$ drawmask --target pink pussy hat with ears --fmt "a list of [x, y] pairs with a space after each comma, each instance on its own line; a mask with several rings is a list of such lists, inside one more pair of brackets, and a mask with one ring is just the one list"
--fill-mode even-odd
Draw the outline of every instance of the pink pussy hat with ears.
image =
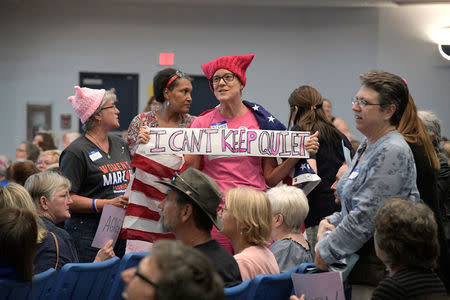
[[79, 86], [75, 86], [76, 94], [73, 96], [68, 97], [68, 99], [71, 103], [76, 113], [80, 118], [82, 123], [85, 123], [94, 113], [100, 105], [104, 96], [106, 91], [104, 89], [100, 89], [80, 88]]
[[[211, 79], [216, 71], [219, 69], [226, 69], [236, 74], [239, 78], [243, 86], [247, 85], [246, 84], [246, 77], [245, 73], [248, 67], [254, 58], [254, 54], [249, 54], [245, 55], [239, 55], [225, 56], [221, 57], [202, 65], [201, 66], [207, 78]], [[210, 81], [210, 87], [212, 91], [213, 89], [212, 85]]]

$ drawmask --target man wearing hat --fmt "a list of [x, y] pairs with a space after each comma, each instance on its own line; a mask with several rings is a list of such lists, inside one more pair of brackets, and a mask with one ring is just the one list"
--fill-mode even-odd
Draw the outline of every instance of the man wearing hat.
[[177, 238], [187, 245], [196, 248], [208, 257], [216, 272], [223, 278], [225, 288], [238, 284], [242, 281], [238, 265], [233, 257], [227, 250], [211, 237], [211, 230], [213, 225], [220, 231], [222, 227], [221, 219], [217, 216], [217, 209], [222, 197], [222, 195], [217, 183], [204, 173], [194, 168], [190, 168], [180, 174], [176, 173], [171, 182], [157, 181], [170, 187], [165, 199], [159, 205], [161, 212], [160, 222], [164, 231], [173, 232]]

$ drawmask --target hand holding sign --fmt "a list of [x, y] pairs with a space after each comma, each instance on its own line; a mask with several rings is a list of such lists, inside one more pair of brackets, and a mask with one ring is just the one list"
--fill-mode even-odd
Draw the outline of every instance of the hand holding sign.
[[150, 128], [147, 126], [141, 126], [139, 131], [138, 138], [139, 143], [146, 144], [150, 141]]
[[107, 199], [105, 202], [105, 204], [107, 204], [118, 207], [124, 209], [126, 209], [128, 202], [129, 196], [127, 195], [123, 195], [112, 199]]
[[98, 252], [93, 262], [99, 262], [104, 261], [115, 256], [115, 254], [113, 248], [113, 240], [109, 240]]
[[318, 152], [319, 146], [318, 138], [319, 132], [317, 131], [312, 135], [311, 135], [307, 141], [306, 140], [305, 147], [306, 149], [310, 155], [314, 155]]

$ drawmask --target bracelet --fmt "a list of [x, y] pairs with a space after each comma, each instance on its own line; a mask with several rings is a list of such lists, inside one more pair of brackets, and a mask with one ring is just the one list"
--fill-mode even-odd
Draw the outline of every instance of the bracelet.
[[95, 206], [96, 199], [94, 198], [92, 198], [92, 207], [94, 212], [97, 213], [98, 213], [97, 209], [96, 208], [96, 204]]

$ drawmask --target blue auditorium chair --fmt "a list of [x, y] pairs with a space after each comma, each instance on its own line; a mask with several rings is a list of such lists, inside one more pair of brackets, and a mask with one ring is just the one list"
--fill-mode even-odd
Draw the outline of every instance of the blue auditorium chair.
[[290, 271], [279, 274], [262, 274], [255, 277], [252, 281], [250, 285], [250, 290], [247, 299], [270, 300], [268, 299], [288, 300], [292, 292], [293, 285], [291, 275], [296, 269], [294, 266]]
[[150, 252], [146, 252], [142, 253], [128, 253], [124, 255], [119, 264], [119, 266], [112, 285], [108, 299], [111, 300], [121, 300], [123, 299], [121, 295], [124, 289], [124, 284], [121, 278], [120, 274], [126, 269], [137, 266], [142, 258], [144, 258]]
[[225, 300], [247, 300], [248, 298], [248, 294], [250, 290], [250, 287], [251, 281], [247, 279], [246, 280], [239, 284], [235, 286], [227, 288], [224, 289], [225, 295]]
[[61, 269], [58, 276], [55, 287], [52, 292], [50, 299], [58, 300], [61, 299], [70, 299], [74, 300], [81, 299], [96, 299], [94, 300], [106, 299], [109, 293], [120, 262], [119, 257], [114, 257], [103, 262], [91, 263], [69, 263], [64, 265]]
[[14, 300], [18, 299], [25, 300], [29, 300], [48, 299], [55, 282], [57, 278], [58, 272], [54, 269], [48, 269], [47, 271], [34, 275], [33, 278], [32, 290], [30, 290], [30, 284], [21, 282], [2, 280], [0, 280], [0, 300]]

